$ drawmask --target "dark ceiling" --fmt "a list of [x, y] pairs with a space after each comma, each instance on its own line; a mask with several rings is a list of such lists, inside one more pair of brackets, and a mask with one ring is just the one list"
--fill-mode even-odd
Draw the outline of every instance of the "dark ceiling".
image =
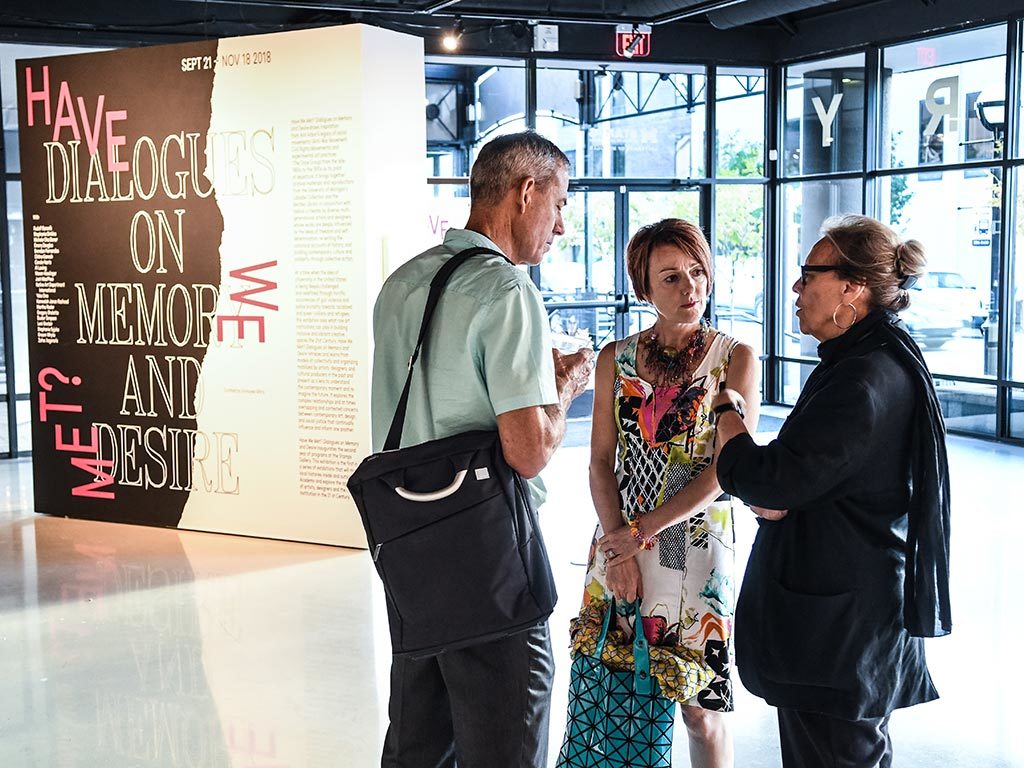
[[787, 16], [798, 17], [826, 6], [847, 7], [867, 4], [870, 0], [641, 0], [637, 3], [618, 0], [563, 0], [556, 2], [545, 0], [518, 0], [512, 3], [501, 0], [386, 0], [373, 2], [314, 0], [176, 0], [201, 4], [206, 7], [229, 6], [280, 10], [285, 9], [374, 14], [397, 21], [412, 23], [455, 18], [591, 24], [640, 23], [659, 25], [687, 19], [708, 22], [717, 27], [728, 28], [748, 23]]
[[652, 24], [651, 60], [698, 60], [772, 62], [974, 24], [1003, 20], [1021, 9], [1020, 0], [803, 0], [473, 0], [49, 0], [0, 0], [0, 40], [104, 45], [160, 42], [253, 34], [323, 25], [363, 22], [423, 36], [428, 53], [440, 53], [439, 34], [459, 20], [465, 31], [461, 53], [522, 56], [532, 53], [532, 23], [558, 24], [560, 57], [612, 58], [612, 26], [620, 24]]
[[364, 20], [431, 30], [451, 24], [456, 17], [470, 22], [509, 21], [573, 24], [603, 24], [640, 23], [658, 26], [684, 20], [725, 28], [766, 21], [785, 26], [800, 23], [801, 19], [852, 7], [870, 5], [876, 0], [642, 0], [633, 3], [622, 0], [365, 0], [153, 0], [146, 2], [127, 2], [123, 0], [93, 0], [89, 2], [58, 0], [6, 0], [0, 10], [0, 20], [11, 27], [35, 28], [41, 25], [81, 30], [90, 26], [148, 33], [181, 34], [202, 34], [212, 26], [238, 25], [259, 28], [286, 25], [306, 25]]

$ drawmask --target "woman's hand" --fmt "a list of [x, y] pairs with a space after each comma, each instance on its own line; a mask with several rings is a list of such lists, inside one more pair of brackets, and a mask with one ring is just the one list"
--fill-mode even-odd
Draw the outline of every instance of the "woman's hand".
[[713, 399], [711, 405], [712, 409], [724, 404], [731, 403], [745, 409], [746, 404], [745, 399], [740, 392], [723, 385]]
[[[713, 414], [720, 407], [726, 405], [735, 406], [733, 411], [726, 410], [714, 417], [715, 429], [716, 450], [719, 450], [735, 437], [748, 432], [745, 400], [742, 394], [736, 390], [726, 387], [724, 381], [718, 392], [713, 399], [711, 406]], [[751, 420], [755, 418], [752, 413]]]
[[642, 584], [639, 566], [635, 558], [630, 557], [620, 561], [617, 559], [607, 564], [606, 573], [606, 587], [618, 601], [633, 602], [642, 596]]
[[623, 525], [599, 538], [597, 543], [609, 564], [618, 564], [631, 559], [640, 551], [639, 544], [633, 535], [628, 525]]
[[750, 505], [750, 509], [754, 512], [754, 514], [766, 520], [773, 521], [777, 521], [783, 519], [787, 514], [789, 510], [777, 510], [760, 507], [754, 505]]

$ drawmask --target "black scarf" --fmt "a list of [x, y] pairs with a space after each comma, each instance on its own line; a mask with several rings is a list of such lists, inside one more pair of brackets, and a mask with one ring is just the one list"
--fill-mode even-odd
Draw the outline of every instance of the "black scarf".
[[951, 614], [949, 588], [950, 521], [950, 491], [944, 424], [933, 380], [920, 350], [894, 312], [876, 309], [839, 337], [823, 342], [819, 347], [822, 369], [847, 356], [886, 346], [912, 377], [916, 393], [913, 405], [911, 453], [912, 459], [912, 487], [909, 505], [904, 590], [904, 626], [913, 636], [932, 637], [947, 635], [951, 630]]

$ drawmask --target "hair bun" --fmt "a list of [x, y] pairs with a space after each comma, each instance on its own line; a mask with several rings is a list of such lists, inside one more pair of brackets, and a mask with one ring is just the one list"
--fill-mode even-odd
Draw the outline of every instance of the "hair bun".
[[895, 248], [894, 267], [900, 289], [907, 290], [915, 286], [924, 267], [923, 249], [917, 240], [906, 240], [898, 243]]

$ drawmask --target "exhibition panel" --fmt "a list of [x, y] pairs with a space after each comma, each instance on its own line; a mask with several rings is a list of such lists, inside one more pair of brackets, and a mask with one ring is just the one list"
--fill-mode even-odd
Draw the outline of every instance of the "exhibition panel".
[[[422, 232], [394, 223], [389, 208], [369, 203], [384, 198], [415, 221], [423, 208], [421, 91], [422, 40], [363, 25], [20, 61], [19, 72], [21, 171], [28, 281], [28, 332], [37, 510], [52, 514], [357, 546], [365, 542], [343, 480], [369, 448], [370, 314], [380, 282], [421, 243]], [[395, 98], [373, 99], [385, 87]]]

